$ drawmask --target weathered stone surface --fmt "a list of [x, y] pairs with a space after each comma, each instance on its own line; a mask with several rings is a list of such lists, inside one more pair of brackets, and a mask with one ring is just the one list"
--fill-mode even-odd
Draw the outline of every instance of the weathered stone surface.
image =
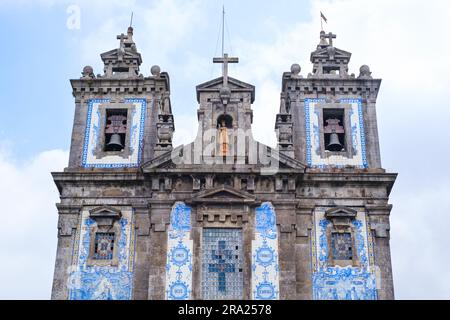
[[[140, 57], [136, 50], [129, 30], [128, 37], [121, 35], [121, 48], [105, 53], [102, 58], [107, 66], [105, 75], [94, 77], [90, 68], [85, 68], [82, 79], [71, 80], [75, 102], [75, 112], [69, 163], [65, 171], [52, 174], [60, 193], [58, 232], [58, 245], [52, 294], [52, 299], [68, 299], [67, 283], [73, 256], [82, 207], [91, 206], [133, 207], [135, 232], [134, 245], [133, 299], [164, 299], [166, 295], [165, 280], [168, 230], [172, 205], [178, 201], [186, 202], [192, 209], [192, 224], [191, 239], [193, 243], [192, 299], [201, 299], [202, 267], [201, 242], [203, 228], [243, 228], [244, 279], [242, 299], [251, 299], [251, 249], [255, 226], [255, 208], [264, 202], [272, 202], [277, 216], [279, 247], [280, 299], [313, 299], [313, 291], [311, 261], [313, 218], [315, 207], [331, 208], [340, 206], [366, 210], [374, 241], [374, 257], [379, 279], [378, 299], [394, 299], [389, 241], [389, 216], [391, 207], [387, 202], [397, 174], [386, 173], [381, 167], [376, 114], [376, 100], [381, 80], [372, 78], [368, 68], [362, 68], [360, 78], [347, 73], [351, 54], [335, 48], [321, 34], [321, 43], [312, 55], [314, 72], [308, 76], [301, 76], [301, 67], [294, 64], [289, 72], [283, 73], [280, 112], [275, 120], [279, 138], [278, 149], [273, 149], [256, 142], [249, 135], [245, 145], [253, 143], [265, 158], [255, 156], [248, 147], [242, 154], [237, 151], [238, 145], [230, 142], [230, 149], [237, 152], [233, 155], [218, 155], [215, 150], [204, 154], [205, 147], [215, 140], [204, 134], [209, 131], [216, 132], [219, 118], [225, 115], [231, 117], [232, 123], [227, 129], [230, 134], [240, 129], [251, 133], [252, 117], [252, 104], [255, 98], [255, 87], [228, 76], [215, 79], [197, 86], [199, 132], [193, 144], [176, 148], [172, 154], [171, 136], [175, 128], [170, 99], [169, 75], [158, 68], [152, 68], [152, 76], [139, 75]], [[142, 153], [139, 167], [84, 168], [82, 162], [89, 99], [109, 99], [118, 103], [129, 97], [148, 101], [143, 130]], [[307, 166], [305, 100], [318, 98], [335, 106], [341, 99], [362, 99], [367, 168], [330, 166], [321, 167]], [[139, 62], [119, 77], [113, 76], [113, 65], [108, 61], [128, 52], [131, 60]], [[272, 174], [264, 174], [268, 160], [276, 159], [278, 167]], [[173, 156], [183, 155], [184, 162], [176, 163]], [[339, 70], [340, 74], [326, 73], [331, 70]]]

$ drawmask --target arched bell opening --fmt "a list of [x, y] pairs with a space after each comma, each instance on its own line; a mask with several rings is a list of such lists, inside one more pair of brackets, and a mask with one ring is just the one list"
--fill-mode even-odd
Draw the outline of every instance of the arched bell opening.
[[229, 115], [227, 114], [223, 114], [219, 116], [217, 120], [217, 128], [223, 127], [224, 126], [229, 129], [232, 129], [233, 127], [233, 118]]

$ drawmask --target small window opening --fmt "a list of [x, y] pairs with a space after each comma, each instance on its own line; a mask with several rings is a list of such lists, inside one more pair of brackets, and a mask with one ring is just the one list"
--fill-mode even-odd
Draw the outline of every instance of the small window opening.
[[159, 179], [159, 191], [161, 191], [161, 192], [165, 190], [165, 179]]
[[288, 190], [288, 179], [283, 179], [282, 182], [282, 186], [283, 192], [287, 192]]
[[200, 181], [200, 189], [202, 190], [206, 189], [206, 180], [205, 178], [201, 178]]
[[325, 150], [333, 152], [338, 152], [345, 151], [345, 140], [344, 117], [344, 109], [323, 109], [323, 118], [324, 138]]
[[111, 109], [106, 111], [106, 116], [105, 139], [105, 145], [104, 150], [108, 152], [111, 151], [122, 151], [125, 146], [125, 140], [127, 128], [127, 109]]
[[127, 67], [113, 67], [112, 70], [113, 74], [129, 73], [127, 72], [129, 72], [129, 68]]
[[340, 73], [340, 68], [338, 67], [323, 67], [323, 73], [326, 74], [339, 75]]
[[247, 188], [248, 183], [247, 185], [247, 179], [241, 179], [241, 190], [246, 190]]

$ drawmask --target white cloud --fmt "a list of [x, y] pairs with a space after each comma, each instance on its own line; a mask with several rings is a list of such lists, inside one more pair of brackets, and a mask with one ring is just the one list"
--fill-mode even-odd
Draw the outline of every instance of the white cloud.
[[0, 299], [46, 299], [50, 298], [56, 251], [57, 220], [58, 216], [55, 203], [59, 202], [57, 189], [50, 174], [51, 171], [60, 171], [66, 166], [68, 159], [68, 153], [60, 150], [45, 151], [20, 164], [16, 160], [4, 155], [10, 153], [4, 148], [0, 148], [0, 189], [2, 208], [2, 222], [0, 226], [0, 242], [2, 246], [0, 253], [1, 268], [0, 275], [1, 288], [0, 293]]

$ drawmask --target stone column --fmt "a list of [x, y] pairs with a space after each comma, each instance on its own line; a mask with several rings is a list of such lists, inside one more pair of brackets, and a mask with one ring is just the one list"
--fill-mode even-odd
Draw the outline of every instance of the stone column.
[[165, 299], [165, 271], [167, 252], [167, 227], [170, 221], [171, 204], [156, 203], [152, 203], [150, 211], [150, 237], [149, 241], [151, 244], [149, 250], [149, 266], [148, 289], [148, 299], [153, 300], [161, 300]]
[[369, 217], [371, 231], [373, 236], [374, 246], [375, 274], [377, 278], [377, 291], [379, 300], [394, 300], [394, 292], [391, 260], [390, 247], [390, 238], [389, 229], [390, 231], [389, 217], [392, 207], [390, 204], [385, 206], [366, 206]]
[[279, 263], [280, 273], [279, 271], [280, 300], [285, 300], [296, 299], [296, 242], [295, 223], [296, 225], [295, 216], [295, 205], [284, 205], [275, 203], [274, 205], [276, 214], [279, 234]]
[[67, 281], [72, 261], [73, 247], [80, 217], [80, 207], [73, 207], [57, 205], [59, 213], [58, 228], [58, 240], [56, 258], [51, 297], [52, 300], [64, 300], [68, 299]]
[[301, 300], [312, 300], [312, 289], [311, 250], [311, 236], [313, 207], [298, 207], [296, 211], [296, 217], [297, 221], [296, 228], [296, 241], [295, 248], [296, 270], [296, 299]]
[[148, 299], [149, 282], [150, 258], [150, 250], [151, 246], [150, 239], [150, 219], [148, 207], [144, 206], [139, 207], [133, 206], [135, 218], [136, 239], [135, 242], [135, 252], [133, 294], [133, 299], [138, 300], [144, 300]]

